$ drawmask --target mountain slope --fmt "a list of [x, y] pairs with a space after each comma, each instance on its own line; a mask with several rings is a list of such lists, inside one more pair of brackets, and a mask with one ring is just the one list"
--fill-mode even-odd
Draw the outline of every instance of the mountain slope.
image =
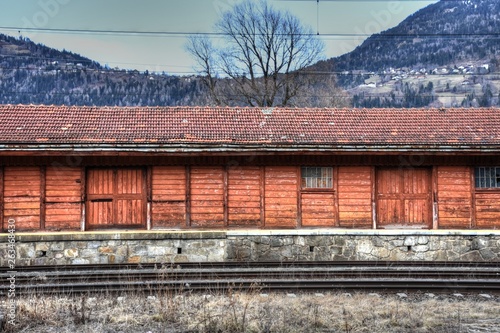
[[16, 38], [0, 34], [0, 104], [24, 104], [109, 105], [127, 106], [156, 105], [172, 106], [179, 105], [206, 104], [207, 100], [204, 96], [204, 88], [199, 80], [194, 77], [183, 77], [153, 74], [105, 68], [98, 63], [74, 53], [66, 51], [59, 51], [23, 38]]
[[428, 68], [438, 66], [448, 65], [454, 62], [474, 60], [475, 61], [489, 59], [500, 56], [500, 0], [470, 0], [454, 1], [446, 0], [426, 7], [411, 15], [396, 27], [370, 37], [352, 52], [327, 61], [331, 69], [338, 72], [353, 70], [380, 71], [388, 68], [415, 67], [423, 66]]
[[373, 35], [350, 53], [318, 63], [310, 70], [336, 72], [337, 84], [348, 91], [354, 107], [417, 107], [432, 106], [436, 107], [447, 106], [459, 107], [500, 105], [500, 0], [442, 0], [418, 11], [407, 18], [397, 26], [381, 33]]

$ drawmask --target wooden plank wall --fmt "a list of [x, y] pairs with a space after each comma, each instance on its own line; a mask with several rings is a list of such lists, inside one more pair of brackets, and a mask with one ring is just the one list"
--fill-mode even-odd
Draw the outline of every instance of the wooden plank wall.
[[335, 202], [335, 193], [324, 193], [320, 192], [316, 193], [312, 192], [309, 193], [305, 192], [301, 194], [301, 223], [303, 227], [332, 227], [336, 225]]
[[368, 228], [372, 227], [372, 177], [372, 167], [338, 167], [338, 189], [337, 193], [338, 197], [339, 223], [340, 227], [359, 228]]
[[472, 208], [471, 169], [468, 167], [446, 166], [439, 166], [437, 169], [437, 194], [438, 212], [438, 228], [472, 228]]
[[285, 166], [284, 167], [275, 166], [271, 167], [265, 167], [265, 227], [288, 228], [295, 228], [297, 224], [298, 211], [297, 207], [298, 179], [298, 168]]
[[152, 228], [177, 228], [186, 226], [186, 169], [184, 166], [178, 167], [156, 166], [152, 168]]
[[[333, 192], [299, 190], [300, 168], [295, 166], [281, 166], [225, 168], [221, 166], [208, 167], [154, 166], [151, 170], [151, 228], [172, 228], [205, 227], [212, 228], [235, 227], [267, 227], [271, 228], [326, 227], [371, 228], [373, 224], [373, 194], [374, 168], [370, 166], [336, 167]], [[124, 223], [145, 226], [145, 174], [143, 169], [124, 169], [113, 177], [113, 169], [89, 170], [87, 181], [83, 179], [82, 167], [17, 167], [7, 166], [3, 168], [2, 186], [3, 221], [4, 231], [8, 218], [16, 219], [16, 230], [79, 230], [82, 216], [82, 185], [87, 184], [86, 193], [88, 197], [87, 218], [102, 226]], [[472, 168], [461, 166], [438, 166], [435, 170], [435, 194], [438, 228], [500, 228], [500, 191], [474, 189]], [[424, 185], [413, 180], [412, 175], [403, 173], [403, 182], [408, 189], [403, 192], [405, 203], [423, 200]], [[412, 207], [405, 207], [399, 214], [410, 222], [421, 222], [419, 218], [411, 218]], [[128, 210], [129, 202], [136, 208]], [[133, 219], [131, 214], [142, 218]], [[99, 200], [90, 203], [91, 198]]]
[[45, 228], [52, 230], [65, 230], [72, 229], [76, 230], [80, 229], [81, 215], [82, 211], [81, 198], [81, 188], [82, 184], [81, 173], [81, 168], [71, 167], [47, 167], [46, 171], [45, 190]]
[[227, 176], [228, 180], [227, 184], [228, 208], [227, 206], [228, 222], [228, 226], [237, 226], [256, 227], [261, 225], [261, 194], [262, 172], [261, 167], [238, 167], [227, 169]]
[[29, 230], [35, 230], [40, 228], [41, 218], [41, 167], [4, 167], [4, 211], [3, 218], [4, 230], [7, 225], [9, 218], [13, 218], [16, 222], [16, 231]]
[[484, 191], [476, 190], [475, 196], [476, 200], [476, 227], [485, 229], [489, 228], [500, 229], [500, 192], [496, 191]]
[[225, 171], [223, 167], [191, 167], [190, 183], [191, 207], [190, 206], [191, 222], [191, 226], [196, 227], [224, 227], [225, 219], [225, 206], [224, 208], [225, 198], [224, 187]]

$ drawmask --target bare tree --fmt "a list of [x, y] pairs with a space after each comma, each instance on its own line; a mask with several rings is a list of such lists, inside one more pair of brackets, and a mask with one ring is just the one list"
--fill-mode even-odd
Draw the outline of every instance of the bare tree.
[[304, 87], [305, 80], [300, 79], [302, 69], [319, 61], [325, 47], [311, 29], [302, 25], [299, 19], [286, 12], [277, 10], [262, 0], [257, 2], [246, 0], [223, 14], [215, 27], [216, 31], [221, 37], [220, 48], [206, 35], [191, 36], [186, 48], [195, 58], [200, 68], [200, 72], [215, 104], [220, 105], [281, 106], [294, 105], [293, 101]]

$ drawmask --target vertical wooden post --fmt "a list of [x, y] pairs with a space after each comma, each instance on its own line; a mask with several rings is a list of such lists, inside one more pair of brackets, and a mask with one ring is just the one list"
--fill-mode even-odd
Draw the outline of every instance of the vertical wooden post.
[[85, 167], [81, 166], [80, 179], [80, 197], [81, 203], [80, 201], [81, 209], [81, 231], [85, 231], [86, 227], [85, 225], [86, 217], [86, 172]]
[[45, 230], [46, 205], [46, 166], [40, 166], [40, 230]]
[[372, 227], [373, 229], [377, 229], [377, 213], [376, 215], [377, 208], [376, 181], [377, 183], [376, 174], [376, 167], [372, 165], [371, 170], [371, 181], [372, 189], [371, 193], [372, 209]]
[[151, 219], [152, 197], [152, 168], [153, 167], [150, 166], [146, 167], [146, 173], [143, 172], [144, 182], [143, 189], [144, 187], [145, 193], [144, 198], [146, 202], [145, 203], [143, 207], [145, 207], [146, 211], [145, 210], [146, 228], [147, 230], [151, 230]]
[[432, 204], [432, 229], [438, 229], [439, 227], [439, 220], [438, 222], [439, 214], [439, 199], [438, 194], [439, 196], [438, 189], [438, 167], [433, 165], [432, 170], [432, 183], [431, 190], [432, 196], [431, 200]]
[[475, 228], [477, 227], [476, 214], [476, 193], [475, 188], [476, 190], [475, 179], [475, 168], [473, 167], [469, 167], [470, 176], [470, 180], [471, 184], [470, 183], [471, 199], [470, 211], [471, 221], [471, 228]]
[[399, 220], [403, 219], [403, 221], [399, 221], [400, 223], [405, 225], [409, 223], [409, 218], [407, 221], [407, 215], [408, 215], [405, 210], [405, 200], [406, 198], [405, 193], [410, 193], [405, 191], [407, 186], [408, 186], [407, 182], [405, 182], [405, 171], [411, 171], [413, 167], [406, 166], [398, 168], [398, 182], [399, 190], [398, 197], [400, 201], [399, 203], [400, 207], [400, 212]]
[[300, 228], [302, 227], [302, 197], [301, 184], [302, 186], [301, 177], [301, 166], [297, 166], [296, 169], [297, 190], [297, 227]]
[[185, 204], [186, 210], [186, 223], [185, 227], [188, 228], [191, 226], [191, 185], [190, 187], [191, 179], [191, 168], [188, 164], [185, 169], [186, 175], [185, 180], [186, 178], [186, 200]]
[[[116, 197], [118, 193], [118, 169], [113, 167], [112, 172], [112, 183], [113, 187], [112, 196], [113, 199], [111, 203], [112, 205], [112, 219], [111, 224], [116, 225], [118, 224], [118, 219], [117, 221], [118, 213], [118, 206], [117, 202]], [[106, 185], [102, 184], [104, 188], [104, 186]]]
[[225, 165], [223, 169], [223, 211], [224, 227], [228, 227], [228, 177], [229, 169], [228, 165]]
[[146, 169], [146, 181], [145, 179], [146, 187], [146, 191], [147, 195], [146, 198], [148, 202], [152, 201], [152, 167], [150, 166], [149, 165]]
[[6, 228], [4, 228], [4, 167], [0, 165], [0, 231], [2, 232], [6, 231]]
[[262, 229], [265, 225], [265, 168], [264, 166], [260, 166], [260, 215], [261, 221], [260, 226]]
[[338, 185], [339, 181], [338, 179], [339, 177], [339, 168], [337, 167], [333, 167], [332, 169], [333, 174], [332, 185], [334, 193], [334, 207], [335, 213], [334, 211], [334, 216], [335, 222], [334, 220], [334, 225], [338, 227], [340, 226], [339, 209]]

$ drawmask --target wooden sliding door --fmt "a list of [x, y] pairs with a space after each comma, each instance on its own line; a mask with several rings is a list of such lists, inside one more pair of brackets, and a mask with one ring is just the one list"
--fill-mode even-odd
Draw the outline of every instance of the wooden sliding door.
[[432, 226], [431, 177], [431, 169], [425, 168], [412, 168], [408, 169], [398, 168], [381, 168], [377, 170], [377, 227], [381, 227], [400, 226], [405, 227], [428, 228]]
[[87, 211], [86, 215], [87, 219], [87, 227], [91, 229], [121, 227], [141, 227], [146, 225], [146, 204], [145, 173], [143, 169], [108, 168], [110, 169], [89, 169], [87, 175]]

